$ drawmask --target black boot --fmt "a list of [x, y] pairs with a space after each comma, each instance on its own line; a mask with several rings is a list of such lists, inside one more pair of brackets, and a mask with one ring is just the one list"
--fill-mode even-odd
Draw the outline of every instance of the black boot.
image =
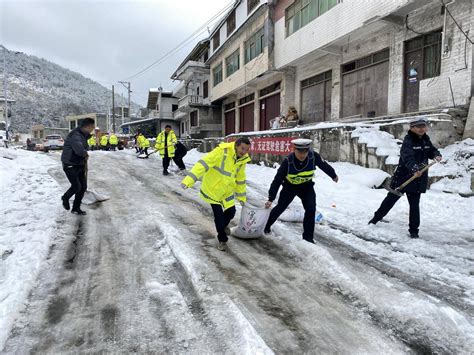
[[414, 239], [418, 239], [419, 237], [419, 236], [418, 232], [410, 232], [410, 238]]
[[379, 222], [374, 219], [376, 218], [372, 218], [368, 223], [369, 225], [372, 224], [376, 225], [377, 222]]
[[71, 211], [71, 213], [78, 215], [86, 215], [87, 213], [79, 208], [73, 208]]
[[64, 196], [61, 197], [62, 203], [62, 204], [65, 210], [69, 210], [70, 209], [70, 205], [69, 200], [64, 198]]
[[169, 175], [169, 172], [168, 171], [164, 171], [163, 174], [165, 176]]

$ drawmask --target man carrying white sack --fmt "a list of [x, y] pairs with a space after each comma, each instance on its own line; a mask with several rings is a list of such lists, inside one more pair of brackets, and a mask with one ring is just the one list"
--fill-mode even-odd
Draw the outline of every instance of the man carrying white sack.
[[222, 251], [226, 251], [226, 244], [228, 240], [228, 226], [230, 222], [234, 217], [236, 212], [235, 205], [236, 198], [243, 206], [246, 201], [246, 177], [245, 168], [247, 163], [251, 161], [248, 153], [250, 149], [250, 140], [245, 137], [241, 137], [234, 142], [221, 144], [197, 162], [181, 183], [182, 188], [186, 189], [192, 187], [198, 180], [202, 179], [202, 184], [200, 190], [200, 197], [205, 201], [210, 204], [214, 214], [214, 219], [217, 233], [218, 245], [218, 249]]
[[271, 226], [275, 223], [278, 218], [287, 208], [297, 195], [301, 200], [305, 211], [303, 223], [303, 239], [314, 244], [313, 234], [314, 235], [316, 204], [316, 197], [313, 180], [315, 168], [318, 167], [337, 183], [338, 177], [334, 169], [328, 163], [323, 160], [319, 154], [311, 150], [312, 139], [296, 139], [291, 141], [294, 146], [295, 150], [284, 159], [270, 187], [268, 200], [265, 204], [265, 208], [270, 208], [276, 196], [281, 185], [284, 185], [277, 204], [272, 210], [268, 219], [264, 232], [267, 235], [271, 234]]

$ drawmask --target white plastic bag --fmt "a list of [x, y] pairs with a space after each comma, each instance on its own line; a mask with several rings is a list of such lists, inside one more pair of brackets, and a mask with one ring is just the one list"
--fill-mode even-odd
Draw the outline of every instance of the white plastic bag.
[[265, 225], [268, 219], [271, 210], [264, 208], [258, 208], [248, 205], [244, 205], [242, 208], [239, 224], [237, 227], [231, 228], [231, 234], [238, 238], [247, 239], [252, 239], [261, 237], [263, 234]]
[[[279, 218], [279, 220], [286, 222], [303, 222], [305, 213], [304, 209], [288, 209], [282, 213]], [[321, 212], [317, 211], [316, 210], [315, 218], [315, 222], [318, 223], [323, 223], [323, 216]]]

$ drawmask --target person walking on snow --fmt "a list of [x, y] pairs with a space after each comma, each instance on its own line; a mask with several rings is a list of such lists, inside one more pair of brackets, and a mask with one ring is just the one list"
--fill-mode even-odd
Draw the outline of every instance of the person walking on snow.
[[172, 158], [180, 170], [185, 170], [185, 165], [181, 159], [175, 159], [175, 146], [177, 143], [177, 138], [175, 134], [170, 125], [166, 125], [164, 130], [158, 135], [156, 140], [155, 149], [158, 150], [163, 160], [163, 175], [169, 175], [168, 168], [170, 164], [170, 161]]
[[101, 150], [108, 150], [108, 134], [103, 134], [100, 139], [100, 144]]
[[63, 165], [63, 169], [71, 185], [61, 198], [63, 206], [66, 210], [70, 209], [69, 199], [75, 194], [75, 197], [71, 213], [82, 215], [87, 214], [80, 207], [84, 194], [87, 189], [87, 182], [86, 167], [88, 156], [88, 146], [87, 141], [95, 126], [95, 121], [91, 118], [85, 118], [78, 127], [71, 131], [66, 138], [61, 156], [61, 160]]
[[[427, 119], [423, 117], [411, 119], [410, 128], [401, 146], [399, 164], [392, 178], [390, 186], [393, 190], [397, 188], [414, 175], [418, 177], [410, 183], [399, 192], [406, 194], [409, 204], [409, 233], [410, 237], [415, 239], [419, 237], [420, 214], [419, 205], [421, 194], [426, 192], [428, 183], [428, 172], [420, 173], [421, 169], [428, 164], [428, 159], [442, 160], [441, 154], [432, 144], [429, 137], [426, 133], [428, 128], [427, 123]], [[389, 192], [385, 198], [369, 223], [374, 225], [383, 219], [399, 199], [401, 197], [393, 193]]]
[[303, 225], [303, 239], [314, 244], [314, 235], [316, 204], [316, 197], [313, 180], [315, 168], [318, 167], [331, 178], [334, 182], [338, 183], [338, 177], [334, 169], [326, 162], [322, 159], [320, 155], [310, 149], [312, 142], [310, 139], [296, 139], [292, 141], [295, 148], [294, 152], [288, 155], [282, 163], [269, 189], [268, 200], [265, 204], [265, 208], [270, 208], [276, 196], [281, 185], [283, 186], [277, 205], [272, 209], [265, 227], [264, 232], [267, 235], [271, 234], [271, 228], [278, 218], [287, 208], [297, 195], [301, 200], [305, 211]]
[[228, 226], [230, 222], [234, 217], [236, 212], [235, 205], [235, 198], [239, 201], [242, 206], [246, 201], [246, 164], [251, 160], [248, 154], [250, 147], [250, 142], [248, 138], [242, 137], [231, 143], [222, 143], [196, 163], [192, 169], [182, 181], [181, 186], [185, 189], [192, 187], [198, 180], [202, 179], [202, 183], [200, 191], [200, 197], [210, 204], [213, 212], [218, 241], [218, 249], [222, 251], [226, 251], [226, 244], [228, 240]]
[[110, 136], [109, 141], [111, 150], [114, 151], [115, 151], [118, 145], [118, 137], [114, 134], [116, 133], [112, 133]]

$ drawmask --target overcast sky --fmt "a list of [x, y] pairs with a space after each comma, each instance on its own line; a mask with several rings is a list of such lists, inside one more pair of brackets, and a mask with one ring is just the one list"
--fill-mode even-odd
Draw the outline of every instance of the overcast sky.
[[[132, 0], [0, 0], [0, 44], [5, 45], [8, 49], [22, 52], [44, 58], [99, 82], [109, 88], [113, 83], [119, 91], [126, 93], [117, 82], [138, 72], [149, 65], [183, 41], [233, 0], [150, 0], [146, 1]], [[166, 90], [172, 90], [177, 83], [171, 83], [170, 76], [199, 39], [206, 36], [206, 31], [174, 55], [144, 74], [130, 80], [132, 84], [132, 100], [145, 106], [148, 89], [160, 85]]]

